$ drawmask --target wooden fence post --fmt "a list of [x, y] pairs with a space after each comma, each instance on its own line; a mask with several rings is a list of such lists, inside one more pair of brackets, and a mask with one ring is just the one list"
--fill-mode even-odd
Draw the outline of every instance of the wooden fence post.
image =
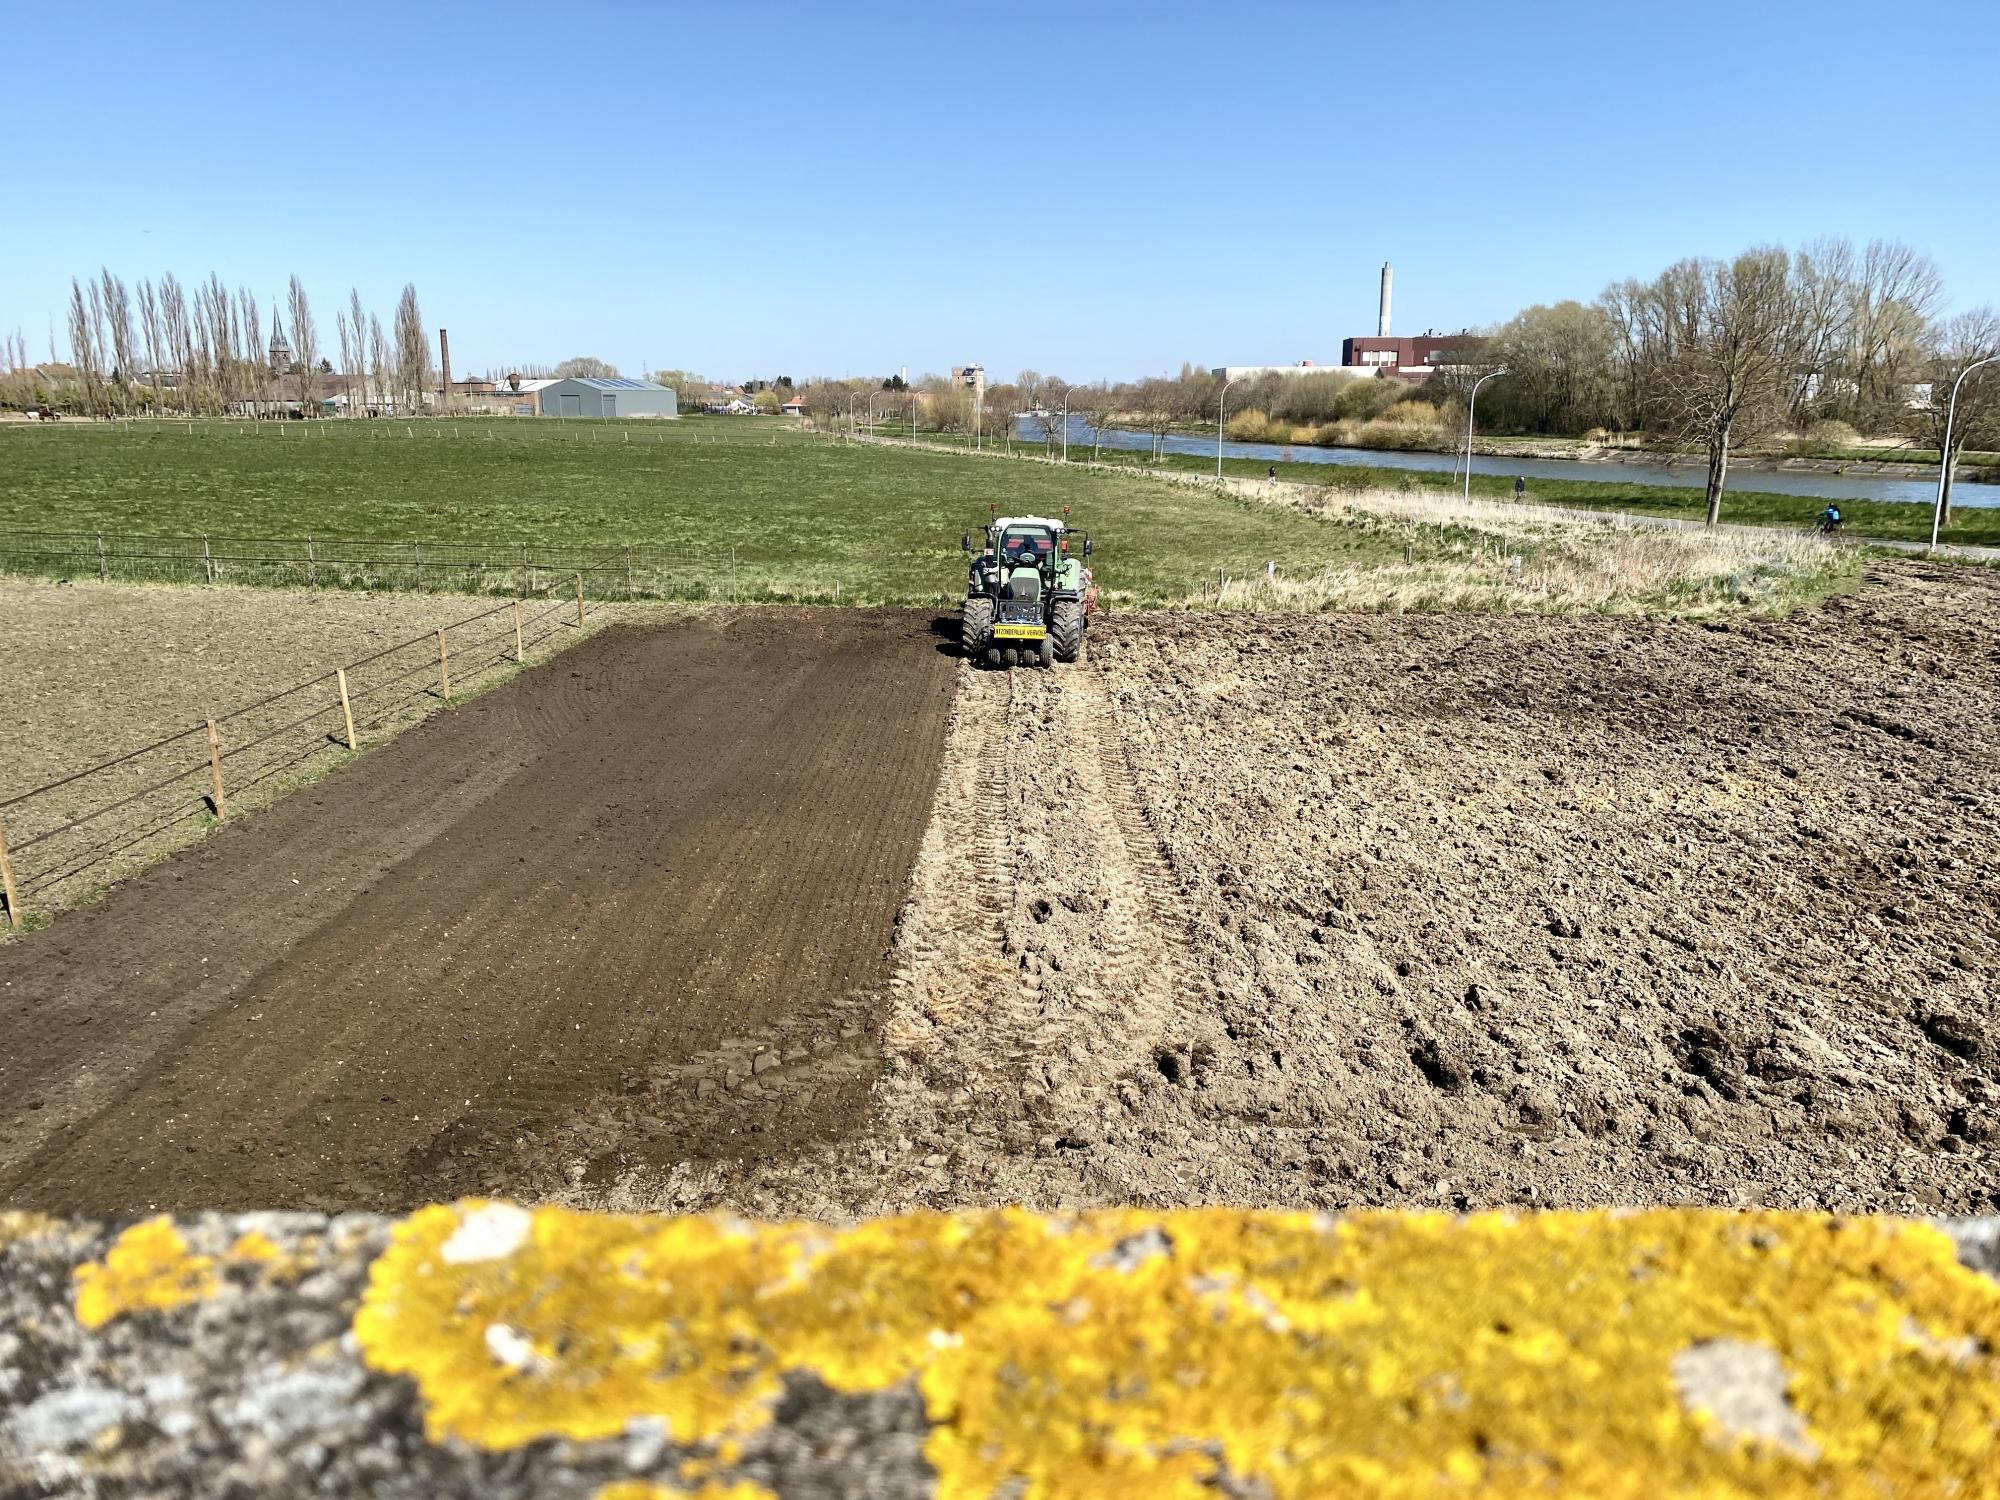
[[575, 581], [577, 612], [577, 624], [580, 629], [584, 623], [584, 598], [582, 573], [578, 572], [575, 576]]
[[344, 668], [336, 668], [340, 701], [344, 719], [347, 744], [351, 752], [358, 749], [354, 720], [352, 715], [347, 681]]
[[221, 769], [221, 744], [215, 722], [212, 718], [207, 721], [207, 740], [209, 755], [213, 801], [216, 815], [219, 821], [226, 820], [228, 814]]
[[512, 602], [513, 625], [515, 640], [515, 658], [518, 665], [524, 663], [521, 608], [519, 600]]
[[96, 540], [101, 582], [108, 581], [108, 567], [105, 544], [101, 530], [96, 535]]
[[316, 587], [316, 556], [313, 538], [308, 537], [307, 542], [309, 577], [309, 587]]
[[4, 825], [0, 825], [0, 891], [4, 892], [11, 927], [18, 929], [22, 926], [23, 918], [12, 865], [5, 836]]
[[445, 630], [441, 628], [436, 631], [438, 646], [438, 655], [441, 685], [443, 698], [448, 702], [451, 697], [451, 691]]
[[420, 542], [412, 542], [415, 565], [415, 585], [417, 590], [422, 591], [422, 567]]
[[206, 581], [212, 584], [215, 580], [214, 566], [208, 537], [205, 533], [203, 537], [203, 556]]

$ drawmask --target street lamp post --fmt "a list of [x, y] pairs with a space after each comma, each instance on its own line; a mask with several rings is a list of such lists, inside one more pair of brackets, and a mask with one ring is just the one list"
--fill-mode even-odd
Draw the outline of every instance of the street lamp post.
[[863, 397], [858, 393], [850, 394], [849, 407], [849, 417], [848, 440], [851, 442], [855, 426], [855, 404]]
[[1469, 502], [1470, 467], [1477, 393], [1480, 386], [1488, 380], [1507, 373], [1504, 367], [1475, 379], [1468, 401], [1468, 421], [1465, 454], [1465, 467], [1463, 491], [1463, 498]]
[[1063, 393], [1061, 419], [1062, 423], [1061, 432], [1061, 461], [1067, 464], [1067, 433], [1069, 414], [1069, 404], [1073, 388], [1065, 386]]
[[1219, 480], [1222, 476], [1222, 446], [1224, 438], [1224, 414], [1226, 407], [1226, 399], [1229, 388], [1243, 377], [1235, 376], [1225, 380], [1218, 401], [1218, 430], [1216, 452], [1216, 476]]
[[2000, 361], [2000, 355], [1992, 355], [1973, 362], [1965, 367], [1953, 382], [1947, 410], [1947, 419], [1940, 459], [1940, 472], [1930, 540], [1930, 550], [1935, 551], [1939, 544], [1939, 537], [1946, 504], [1951, 464], [1952, 438], [1956, 402], [1960, 386], [1968, 375], [1980, 367]]

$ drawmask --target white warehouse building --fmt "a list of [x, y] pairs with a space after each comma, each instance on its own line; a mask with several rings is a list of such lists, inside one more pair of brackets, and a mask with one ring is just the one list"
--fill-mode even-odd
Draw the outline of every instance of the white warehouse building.
[[622, 378], [574, 377], [550, 381], [536, 394], [541, 416], [593, 418], [635, 417], [673, 418], [678, 416], [676, 391], [651, 381]]

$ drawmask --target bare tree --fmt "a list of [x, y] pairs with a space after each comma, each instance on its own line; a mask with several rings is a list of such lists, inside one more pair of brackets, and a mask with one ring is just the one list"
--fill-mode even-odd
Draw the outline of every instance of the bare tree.
[[1072, 388], [1070, 394], [1070, 409], [1083, 417], [1092, 435], [1093, 459], [1099, 458], [1104, 437], [1118, 408], [1117, 394], [1109, 384], [1101, 381], [1089, 386]]
[[[1925, 400], [1906, 409], [1907, 430], [1920, 442], [1939, 451], [1943, 474], [1942, 525], [1952, 523], [1953, 468], [1966, 448], [2000, 447], [2000, 364], [1966, 373], [1973, 364], [2000, 354], [2000, 314], [1988, 305], [1936, 322], [1927, 330], [1922, 373], [1929, 387]], [[1955, 416], [1949, 410], [1955, 383], [1958, 389]], [[1950, 416], [1950, 453], [1945, 453], [1947, 418]]]
[[129, 394], [134, 373], [134, 334], [130, 299], [125, 282], [101, 266], [99, 279], [105, 335], [108, 350], [111, 380], [121, 412], [129, 413], [131, 403]]
[[1792, 421], [1801, 427], [1839, 396], [1834, 383], [1844, 376], [1852, 345], [1855, 325], [1855, 259], [1852, 244], [1840, 239], [1821, 239], [1800, 249], [1794, 263], [1794, 289], [1799, 321], [1797, 363], [1790, 384], [1788, 407]]
[[378, 316], [370, 313], [369, 320], [369, 367], [373, 392], [369, 398], [372, 411], [374, 403], [380, 403], [389, 391], [392, 377], [391, 352]]
[[269, 389], [270, 359], [264, 338], [259, 307], [254, 294], [247, 288], [238, 288], [238, 315], [235, 324], [238, 341], [238, 357], [246, 399], [250, 402], [253, 416], [265, 415], [265, 399]]
[[345, 309], [339, 309], [336, 313], [336, 331], [339, 350], [345, 415], [354, 415], [353, 374], [359, 362], [355, 355], [356, 338]]
[[193, 411], [193, 342], [185, 292], [175, 276], [170, 271], [160, 281], [159, 295], [162, 332], [170, 367], [175, 370], [182, 412], [191, 415]]
[[1874, 240], [1864, 251], [1853, 290], [1853, 326], [1849, 376], [1853, 384], [1857, 422], [1868, 427], [1892, 424], [1902, 405], [1928, 322], [1935, 313], [1942, 296], [1942, 283], [1934, 262], [1900, 243]]
[[102, 373], [92, 301], [74, 276], [67, 320], [72, 362], [78, 371], [85, 408], [93, 414], [98, 410]]
[[1134, 412], [1143, 428], [1151, 434], [1150, 456], [1157, 461], [1164, 453], [1164, 441], [1179, 418], [1184, 402], [1184, 393], [1176, 382], [1162, 377], [1139, 382], [1132, 392]]
[[320, 356], [315, 325], [307, 294], [297, 275], [290, 277], [287, 302], [291, 328], [292, 349], [297, 375], [298, 398], [302, 415], [317, 415], [319, 372], [317, 368]]
[[593, 357], [574, 357], [563, 361], [555, 367], [555, 378], [602, 378], [611, 379], [620, 378], [617, 367], [606, 361]]
[[1668, 271], [1667, 308], [1678, 331], [1679, 349], [1659, 373], [1660, 409], [1672, 432], [1704, 448], [1707, 456], [1706, 520], [1713, 527], [1718, 521], [1733, 443], [1782, 421], [1796, 358], [1798, 322], [1788, 255], [1780, 248], [1752, 249], [1728, 262], [1683, 262]]
[[406, 284], [399, 299], [394, 319], [394, 350], [398, 390], [408, 393], [411, 412], [420, 413], [424, 410], [423, 396], [430, 385], [432, 368], [427, 337], [417, 296], [413, 284]]
[[368, 389], [368, 359], [367, 336], [370, 321], [364, 311], [357, 289], [351, 289], [348, 310], [348, 319], [354, 351], [352, 364], [344, 366], [349, 373], [350, 386], [349, 409], [351, 414], [355, 409], [355, 398], [352, 392], [354, 382], [358, 380], [360, 387], [360, 408], [365, 414], [372, 398]]
[[157, 298], [151, 280], [143, 279], [137, 284], [136, 295], [140, 333], [144, 344], [144, 373], [146, 383], [151, 393], [151, 404], [156, 411], [160, 401], [158, 380], [163, 358], [161, 327]]

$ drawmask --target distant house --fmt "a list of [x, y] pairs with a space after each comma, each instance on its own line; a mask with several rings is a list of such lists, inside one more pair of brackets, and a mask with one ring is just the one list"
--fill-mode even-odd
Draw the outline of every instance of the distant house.
[[781, 404], [780, 410], [786, 415], [801, 416], [805, 413], [805, 403], [802, 396], [795, 394]]
[[679, 416], [675, 390], [650, 381], [622, 378], [577, 377], [552, 381], [537, 393], [541, 416], [606, 418], [619, 417], [673, 418]]

